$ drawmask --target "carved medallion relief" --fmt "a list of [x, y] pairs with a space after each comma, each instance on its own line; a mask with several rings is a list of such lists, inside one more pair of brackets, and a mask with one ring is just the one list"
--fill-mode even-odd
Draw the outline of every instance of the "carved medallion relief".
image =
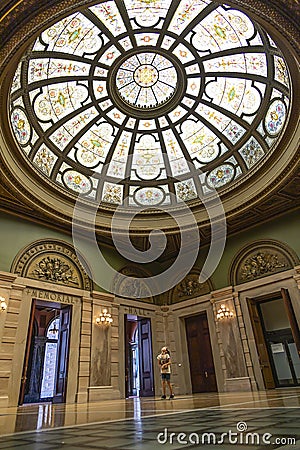
[[[113, 283], [114, 285], [114, 290], [116, 294], [122, 297], [136, 299], [149, 303], [153, 303], [153, 298], [150, 290], [144, 279], [152, 275], [143, 270], [137, 267], [133, 266], [128, 266], [121, 269], [119, 273], [115, 278]], [[141, 280], [138, 279], [141, 278]]]
[[169, 304], [174, 303], [210, 293], [213, 289], [211, 282], [208, 279], [206, 282], [202, 283], [199, 282], [199, 273], [190, 273], [180, 282], [176, 285], [169, 295]]
[[252, 243], [240, 251], [234, 259], [230, 269], [230, 284], [238, 284], [243, 283], [290, 269], [299, 263], [299, 259], [292, 249], [279, 241], [271, 240], [264, 240], [262, 241], [257, 241]]
[[42, 240], [31, 244], [20, 252], [16, 257], [12, 265], [11, 271], [21, 276], [36, 279], [43, 281], [87, 290], [91, 290], [91, 282], [87, 274], [81, 264], [72, 246], [62, 241], [58, 241]]

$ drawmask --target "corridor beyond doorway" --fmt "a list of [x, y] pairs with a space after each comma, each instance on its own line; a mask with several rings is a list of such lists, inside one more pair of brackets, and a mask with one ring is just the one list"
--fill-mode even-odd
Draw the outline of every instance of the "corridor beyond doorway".
[[125, 324], [125, 394], [126, 398], [133, 397], [149, 397], [154, 395], [154, 386], [153, 363], [152, 344], [151, 319], [128, 314], [124, 316]]
[[71, 306], [53, 302], [45, 302], [33, 299], [28, 330], [26, 350], [23, 367], [23, 374], [20, 389], [19, 404], [50, 402], [61, 403], [65, 401], [67, 385], [68, 358], [69, 352], [69, 340], [71, 313]]

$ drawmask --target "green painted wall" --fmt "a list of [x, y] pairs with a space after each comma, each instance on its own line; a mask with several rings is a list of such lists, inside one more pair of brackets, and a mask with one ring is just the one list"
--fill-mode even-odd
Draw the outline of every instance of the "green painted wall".
[[[33, 222], [18, 218], [12, 215], [0, 213], [0, 271], [10, 272], [12, 263], [15, 257], [20, 251], [33, 242], [42, 239], [58, 239], [73, 244], [71, 236], [64, 232], [60, 232], [39, 224]], [[105, 246], [101, 246], [101, 254], [92, 243], [82, 240], [83, 250], [81, 253], [90, 266], [91, 270], [95, 277], [93, 281], [102, 280], [108, 280], [109, 286], [113, 278], [108, 268], [100, 262], [102, 254], [108, 265], [117, 271], [130, 264], [126, 259], [121, 257], [119, 253]], [[152, 267], [145, 265], [145, 269], [158, 271], [157, 264]], [[95, 283], [94, 286], [95, 290], [105, 291]]]
[[31, 243], [39, 239], [50, 238], [64, 240], [71, 243], [70, 237], [65, 234], [37, 224], [2, 213], [1, 212], [0, 219], [0, 270], [9, 272], [13, 261], [18, 252]]
[[[286, 244], [290, 247], [300, 256], [300, 240], [299, 236], [300, 212], [299, 210], [245, 231], [235, 235], [227, 239], [225, 250], [220, 262], [211, 278], [215, 289], [219, 289], [229, 284], [229, 275], [228, 270], [231, 263], [237, 253], [242, 247], [259, 239], [273, 239], [278, 240]], [[18, 252], [31, 243], [37, 240], [46, 238], [51, 239], [59, 239], [72, 243], [72, 237], [63, 232], [60, 232], [11, 215], [1, 213], [0, 218], [0, 270], [9, 272], [13, 261]], [[100, 261], [99, 255], [91, 243], [84, 243], [85, 255], [93, 272], [100, 274], [103, 278], [110, 278], [109, 272]], [[117, 271], [129, 263], [116, 252], [102, 246], [101, 251], [110, 266], [111, 266]], [[200, 255], [196, 264], [197, 267], [201, 268], [206, 257], [208, 248], [200, 248]], [[158, 273], [159, 264], [153, 264], [151, 267], [151, 273]], [[150, 265], [144, 265], [145, 269], [150, 269]]]
[[229, 285], [229, 267], [239, 250], [248, 244], [249, 244], [261, 239], [272, 239], [280, 241], [293, 249], [300, 258], [300, 238], [299, 234], [300, 230], [300, 210], [294, 212], [263, 224], [252, 228], [248, 230], [235, 235], [227, 239], [225, 250], [222, 258], [212, 277], [212, 279], [215, 289], [222, 288]]
[[[23, 249], [34, 241], [42, 239], [57, 239], [65, 241], [72, 244], [72, 237], [66, 233], [57, 231], [42, 225], [11, 216], [7, 214], [1, 213], [0, 218], [0, 270], [8, 272], [11, 270], [11, 266], [16, 255]], [[113, 252], [107, 248], [103, 247], [101, 250], [105, 258], [111, 266], [118, 270], [125, 266], [127, 262], [126, 260], [121, 258], [116, 252]], [[100, 271], [105, 278], [105, 267], [100, 267], [97, 258], [98, 255], [89, 248], [89, 244], [85, 244], [86, 252], [89, 256], [88, 261], [92, 271]], [[104, 290], [95, 285], [95, 286], [94, 286], [96, 290]]]

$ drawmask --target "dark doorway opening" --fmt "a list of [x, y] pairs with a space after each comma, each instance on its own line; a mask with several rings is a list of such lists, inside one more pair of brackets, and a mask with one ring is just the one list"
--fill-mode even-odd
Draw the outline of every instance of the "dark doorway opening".
[[33, 300], [29, 326], [20, 393], [19, 404], [46, 402], [60, 403], [65, 402], [68, 364], [69, 344], [69, 340], [71, 316], [71, 306], [58, 303]]
[[134, 315], [125, 315], [125, 392], [126, 398], [133, 397], [145, 397], [154, 396], [153, 360], [152, 347], [151, 320], [148, 318], [139, 317]]
[[205, 392], [217, 392], [217, 386], [211, 346], [209, 330], [206, 311], [202, 313], [185, 319], [188, 350], [192, 388], [192, 393]]

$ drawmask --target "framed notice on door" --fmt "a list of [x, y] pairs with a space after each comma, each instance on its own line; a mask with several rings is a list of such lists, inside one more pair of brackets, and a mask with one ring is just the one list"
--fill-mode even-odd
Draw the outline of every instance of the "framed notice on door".
[[284, 345], [281, 343], [277, 343], [275, 344], [271, 344], [271, 349], [273, 354], [278, 353], [280, 353], [285, 352]]

